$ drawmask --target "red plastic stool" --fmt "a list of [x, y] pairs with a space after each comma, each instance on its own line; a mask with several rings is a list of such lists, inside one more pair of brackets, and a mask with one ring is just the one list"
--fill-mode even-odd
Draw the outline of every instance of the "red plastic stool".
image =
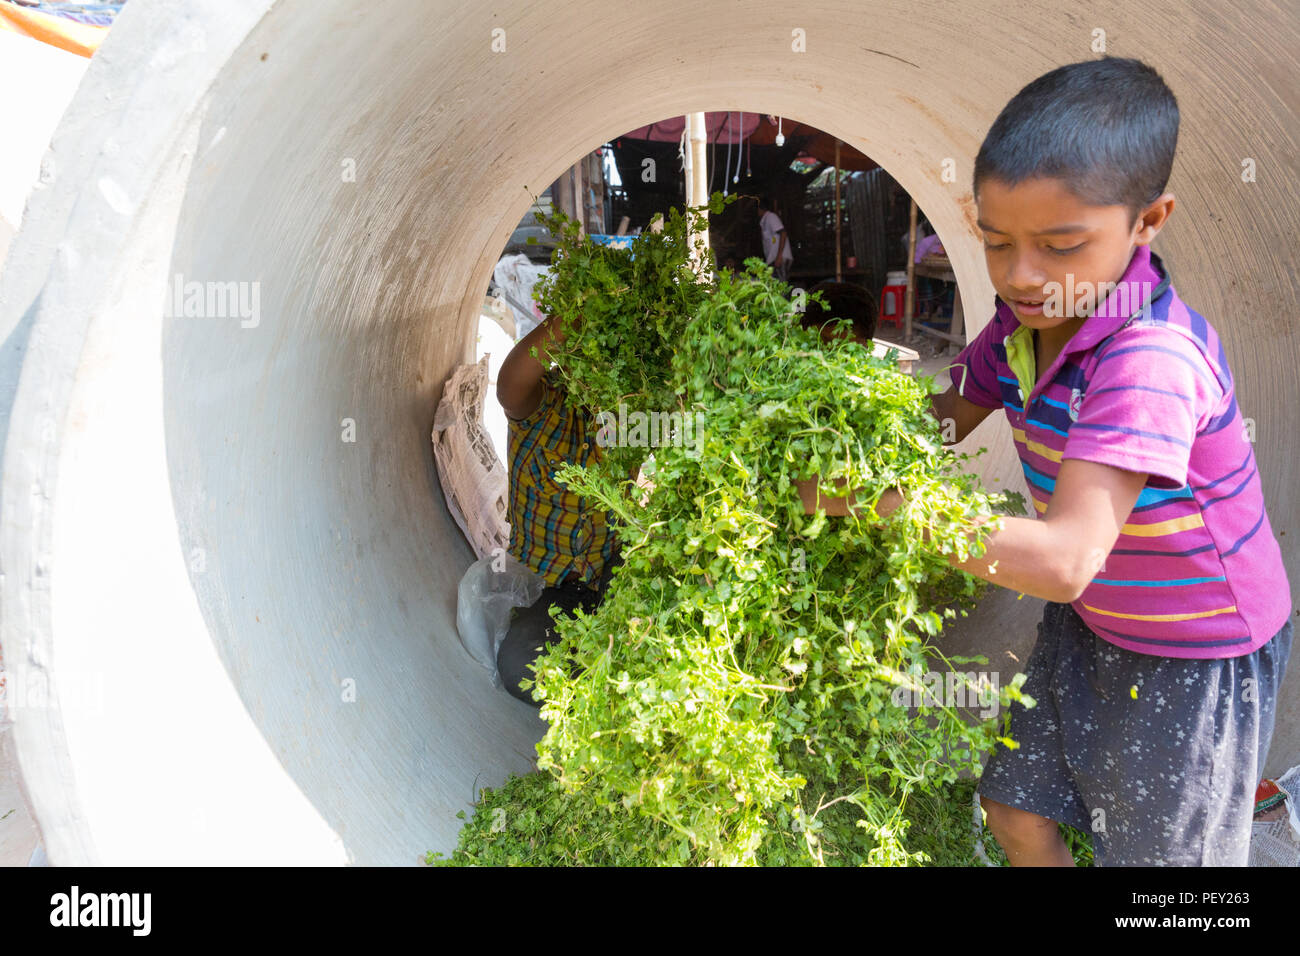
[[906, 290], [906, 285], [889, 284], [882, 287], [878, 320], [878, 326], [890, 322], [901, 329], [903, 323], [904, 305]]

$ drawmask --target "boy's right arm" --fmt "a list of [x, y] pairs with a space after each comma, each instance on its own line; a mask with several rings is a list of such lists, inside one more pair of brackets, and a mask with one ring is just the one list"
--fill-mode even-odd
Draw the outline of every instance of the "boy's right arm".
[[[539, 407], [543, 393], [542, 381], [551, 361], [549, 350], [564, 342], [565, 336], [560, 318], [552, 315], [542, 322], [515, 345], [504, 361], [498, 373], [497, 398], [508, 418], [518, 421], [528, 418]], [[537, 351], [536, 358], [531, 354], [534, 347]]]
[[[945, 438], [944, 446], [955, 444], [961, 441], [983, 421], [994, 409], [978, 405], [961, 396], [955, 384], [951, 386], [946, 392], [932, 396], [932, 413], [940, 425]], [[952, 429], [947, 428], [948, 422], [952, 423]], [[954, 436], [950, 441], [948, 435]]]

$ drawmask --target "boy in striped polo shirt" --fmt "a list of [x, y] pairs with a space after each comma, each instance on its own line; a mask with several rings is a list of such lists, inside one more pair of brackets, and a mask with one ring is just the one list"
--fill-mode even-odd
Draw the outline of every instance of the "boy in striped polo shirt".
[[[1037, 513], [1033, 518], [1006, 518], [981, 557], [952, 563], [974, 575], [1047, 601], [1025, 688], [1037, 707], [1012, 706], [1011, 735], [1020, 746], [993, 753], [979, 788], [990, 826], [1013, 865], [1071, 865], [1057, 820], [1093, 832], [1097, 865], [1245, 865], [1254, 795], [1271, 739], [1275, 706], [1292, 640], [1292, 599], [1281, 554], [1265, 509], [1249, 430], [1240, 415], [1226, 353], [1212, 325], [1180, 299], [1151, 243], [1175, 207], [1166, 190], [1180, 122], [1175, 97], [1154, 70], [1136, 60], [1107, 58], [1059, 67], [1029, 84], [1002, 110], [977, 154], [973, 179], [989, 274], [998, 294], [995, 317], [953, 363], [951, 389], [934, 399], [934, 414], [962, 439], [996, 408], [1005, 412]], [[885, 515], [904, 500], [892, 489], [875, 509]]]

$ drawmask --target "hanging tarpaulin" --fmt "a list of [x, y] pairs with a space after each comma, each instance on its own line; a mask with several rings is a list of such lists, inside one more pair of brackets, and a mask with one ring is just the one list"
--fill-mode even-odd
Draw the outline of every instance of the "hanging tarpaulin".
[[43, 4], [35, 8], [19, 5], [8, 0], [0, 0], [0, 30], [18, 34], [87, 58], [92, 56], [108, 32], [108, 25], [98, 25], [99, 20], [111, 20], [114, 11], [119, 5], [104, 4], [70, 5], [67, 11], [45, 12], [63, 5]]
[[[786, 144], [794, 144], [802, 153], [797, 158], [804, 160], [809, 156], [829, 166], [836, 166], [836, 149], [837, 137], [816, 127], [786, 118], [771, 117], [767, 114], [758, 114], [761, 120], [750, 136], [752, 146], [775, 145], [778, 132], [783, 136]], [[840, 142], [838, 168], [849, 171], [863, 171], [876, 168], [878, 164], [846, 141]]]
[[[792, 120], [754, 112], [705, 112], [709, 144], [721, 144], [747, 142], [753, 146], [775, 145], [778, 132], [783, 136], [783, 143], [799, 149], [799, 159], [810, 158], [834, 166], [836, 137], [813, 126]], [[685, 124], [685, 116], [677, 116], [622, 134], [621, 138], [666, 142], [681, 142]], [[863, 171], [876, 168], [879, 164], [843, 140], [840, 147], [839, 168], [848, 171]]]
[[[704, 112], [708, 143], [741, 142], [759, 126], [760, 113], [734, 111], [730, 112]], [[638, 128], [623, 134], [619, 137], [660, 142], [680, 142], [686, 123], [685, 116], [677, 116], [660, 122]]]

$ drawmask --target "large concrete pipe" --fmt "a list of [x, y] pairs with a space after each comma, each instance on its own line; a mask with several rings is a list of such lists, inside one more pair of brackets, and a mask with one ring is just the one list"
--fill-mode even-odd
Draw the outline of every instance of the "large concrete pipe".
[[[41, 161], [56, 126], [81, 81], [90, 60], [28, 37], [0, 29], [0, 89], [23, 90], [23, 95], [6, 97], [0, 110], [0, 253], [2, 264], [22, 214], [32, 184], [38, 179]], [[27, 863], [40, 839], [20, 789], [9, 733], [5, 733], [4, 707], [0, 704], [0, 866]], [[0, 686], [3, 682], [3, 659], [0, 655]]]
[[[1179, 95], [1185, 118], [1173, 184], [1182, 206], [1158, 244], [1181, 292], [1221, 330], [1246, 414], [1258, 420], [1258, 456], [1273, 522], [1296, 580], [1296, 284], [1286, 260], [1300, 229], [1295, 193], [1296, 20], [1272, 2], [1097, 4], [924, 1], [607, 4], [598, 0], [344, 3], [339, 0], [137, 0], [126, 7], [59, 127], [0, 286], [3, 416], [2, 646], [11, 684], [12, 739], [27, 796], [53, 863], [414, 863], [426, 849], [448, 850], [475, 789], [527, 768], [542, 725], [528, 708], [491, 689], [454, 634], [455, 586], [471, 554], [444, 509], [428, 439], [441, 381], [468, 353], [489, 270], [530, 199], [583, 152], [627, 129], [694, 110], [736, 109], [781, 114], [831, 131], [880, 162], [918, 201], [946, 240], [975, 332], [989, 319], [992, 294], [973, 226], [969, 164], [996, 110], [1026, 81], [1059, 63], [1091, 57], [1102, 33], [1109, 52], [1151, 59]], [[1031, 643], [1041, 603], [996, 591], [951, 642], [984, 650], [1004, 669]], [[177, 282], [234, 283], [245, 308], [195, 318], [171, 307]], [[991, 445], [989, 479], [1021, 483], [1003, 427], [992, 418], [968, 443]], [[1297, 762], [1297, 678], [1292, 675], [1270, 767]], [[1242, 182], [1242, 160], [1254, 160], [1258, 181]]]

